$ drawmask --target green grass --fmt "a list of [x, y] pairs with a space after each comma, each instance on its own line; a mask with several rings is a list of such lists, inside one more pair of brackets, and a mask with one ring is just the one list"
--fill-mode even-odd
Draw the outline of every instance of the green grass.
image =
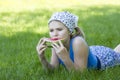
[[[42, 66], [39, 61], [36, 50], [36, 46], [40, 38], [45, 36], [49, 37], [47, 22], [50, 16], [53, 12], [67, 10], [79, 16], [79, 25], [84, 31], [86, 35], [86, 40], [88, 43], [88, 45], [102, 45], [107, 46], [113, 48], [118, 44], [120, 43], [120, 26], [119, 28], [120, 22], [119, 24], [120, 18], [120, 9], [119, 0], [114, 0], [118, 3], [117, 4], [116, 6], [112, 0], [107, 3], [107, 4], [108, 5], [104, 4], [104, 0], [100, 2], [97, 6], [98, 2], [95, 3], [96, 0], [91, 0], [94, 2], [93, 3], [88, 1], [90, 3], [87, 3], [87, 1], [83, 2], [79, 3], [77, 1], [73, 1], [73, 4], [71, 4], [65, 5], [66, 2], [62, 2], [60, 3], [64, 3], [64, 7], [61, 8], [60, 5], [55, 4], [54, 6], [49, 6], [54, 3], [48, 1], [46, 2], [42, 0], [43, 5], [42, 3], [39, 7], [40, 1], [36, 0], [36, 2], [31, 2], [27, 4], [27, 0], [21, 1], [21, 3], [16, 7], [10, 3], [11, 4], [8, 3], [4, 4], [4, 1], [1, 0], [0, 13], [0, 80], [64, 80], [62, 79], [69, 80], [116, 80], [120, 79], [120, 67], [118, 66], [117, 66], [113, 68], [107, 69], [104, 71], [100, 71], [94, 70], [86, 71], [82, 73], [78, 72], [74, 72], [68, 73], [64, 68], [60, 68], [60, 70], [56, 70], [52, 72], [47, 72], [43, 70]], [[49, 61], [51, 53], [49, 49], [48, 48], [46, 55]], [[21, 6], [23, 2], [25, 6], [20, 7], [20, 4]], [[16, 4], [15, 0], [13, 0], [16, 5], [20, 2], [18, 2]], [[37, 5], [34, 7], [35, 3]], [[9, 2], [9, 0], [5, 1]], [[45, 9], [42, 8], [45, 7]]]

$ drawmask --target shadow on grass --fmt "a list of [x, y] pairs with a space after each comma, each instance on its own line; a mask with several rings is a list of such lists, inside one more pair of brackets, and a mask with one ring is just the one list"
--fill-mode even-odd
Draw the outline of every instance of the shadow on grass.
[[40, 67], [41, 65], [38, 58], [36, 50], [36, 46], [38, 42], [41, 37], [46, 36], [46, 38], [48, 34], [44, 33], [46, 34], [38, 34], [30, 32], [19, 32], [17, 33], [11, 37], [7, 37], [0, 35], [0, 43], [1, 41], [0, 47], [1, 45], [0, 52], [0, 73], [1, 71], [0, 76], [1, 74], [0, 79], [4, 79], [4, 80], [9, 78], [10, 79], [22, 79], [26, 77], [24, 76], [29, 76], [34, 74], [35, 75], [39, 75], [35, 73], [40, 73], [41, 69]]
[[[58, 73], [53, 73], [51, 74], [49, 73], [45, 75], [37, 56], [36, 47], [37, 44], [40, 38], [45, 36], [48, 37], [48, 33], [44, 33], [38, 34], [31, 30], [35, 28], [37, 29], [39, 26], [39, 24], [42, 30], [42, 26], [45, 26], [46, 20], [48, 20], [53, 11], [45, 10], [36, 10], [38, 11], [31, 12], [27, 11], [29, 12], [11, 13], [1, 13], [0, 19], [1, 17], [2, 21], [6, 21], [5, 16], [6, 18], [7, 15], [8, 19], [14, 18], [12, 20], [8, 21], [10, 24], [14, 24], [15, 23], [17, 25], [33, 23], [34, 24], [28, 28], [32, 28], [31, 29], [25, 32], [16, 32], [14, 36], [8, 37], [1, 35], [0, 36], [0, 43], [1, 41], [0, 47], [1, 45], [0, 52], [1, 52], [0, 57], [0, 62], [1, 66], [0, 69], [1, 75], [0, 79], [25, 79], [39, 79], [54, 80], [58, 79], [60, 80], [64, 78], [65, 79], [89, 79], [92, 75], [92, 79], [96, 79], [95, 80], [99, 79], [103, 79], [107, 80], [111, 79], [115, 79], [115, 77], [119, 76], [118, 71], [119, 67], [109, 71], [104, 71], [104, 73], [100, 71], [91, 71], [84, 74], [82, 75], [84, 76], [79, 76], [80, 74], [75, 73], [75, 72], [71, 74], [67, 73], [64, 70], [56, 72]], [[64, 9], [62, 10], [67, 10], [74, 13], [80, 17], [79, 25], [80, 25], [85, 32], [87, 41], [90, 45], [97, 44], [101, 44], [113, 47], [118, 44], [120, 43], [119, 41], [120, 35], [120, 26], [119, 28], [120, 22], [119, 24], [120, 18], [120, 10], [119, 6], [110, 6], [96, 7], [92, 7], [85, 9], [79, 8], [79, 5], [78, 8], [68, 9]], [[113, 76], [113, 74], [116, 74], [116, 70], [118, 72], [117, 75]], [[24, 21], [22, 24], [22, 20], [24, 20]], [[48, 54], [48, 58], [49, 56], [51, 54]], [[71, 75], [71, 77], [67, 77], [70, 75]], [[11, 26], [13, 25], [9, 25], [8, 27]], [[34, 25], [37, 25], [35, 26], [37, 27], [33, 26]], [[105, 74], [106, 76], [102, 75]], [[6, 28], [8, 26], [4, 27]], [[38, 18], [39, 16], [39, 20]]]

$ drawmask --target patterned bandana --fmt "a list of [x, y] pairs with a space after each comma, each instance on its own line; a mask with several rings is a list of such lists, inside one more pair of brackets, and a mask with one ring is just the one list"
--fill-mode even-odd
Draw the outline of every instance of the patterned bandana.
[[51, 21], [56, 20], [57, 20], [61, 22], [68, 28], [71, 33], [73, 32], [75, 27], [77, 27], [78, 21], [78, 17], [75, 15], [71, 13], [64, 11], [66, 12], [57, 12], [52, 15], [48, 22], [48, 25]]

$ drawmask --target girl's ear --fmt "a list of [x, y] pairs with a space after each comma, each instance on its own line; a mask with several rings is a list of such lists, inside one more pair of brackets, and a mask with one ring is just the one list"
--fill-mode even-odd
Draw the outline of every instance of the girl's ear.
[[79, 36], [83, 37], [85, 40], [85, 36], [83, 31], [81, 31], [83, 30], [78, 27], [77, 27], [75, 28], [74, 29], [73, 33], [71, 33], [70, 37], [73, 38], [71, 37]]
[[71, 33], [70, 34], [71, 38], [75, 36], [76, 32], [75, 30]]

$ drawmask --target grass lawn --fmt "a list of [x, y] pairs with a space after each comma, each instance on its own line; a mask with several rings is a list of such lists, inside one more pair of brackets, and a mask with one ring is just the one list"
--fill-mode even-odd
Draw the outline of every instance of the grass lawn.
[[[113, 48], [118, 44], [120, 43], [120, 1], [118, 0], [108, 0], [110, 1], [104, 0], [91, 0], [93, 1], [85, 0], [86, 1], [80, 0], [67, 0], [65, 1], [63, 0], [55, 2], [55, 0], [54, 0], [50, 2], [50, 0], [19, 0], [21, 1], [13, 0], [14, 1], [6, 0], [1, 0], [0, 3], [0, 80], [64, 80], [116, 80], [120, 79], [120, 66], [115, 66], [117, 67], [107, 69], [104, 71], [100, 71], [94, 70], [86, 71], [82, 73], [78, 72], [72, 72], [68, 73], [62, 66], [60, 70], [56, 70], [52, 72], [47, 72], [43, 70], [42, 66], [39, 61], [36, 50], [36, 46], [40, 38], [45, 36], [49, 37], [47, 22], [52, 13], [58, 11], [69, 11], [79, 16], [79, 25], [84, 31], [86, 35], [86, 40], [89, 46], [90, 45], [102, 45], [107, 46]], [[51, 53], [49, 48], [46, 52], [46, 57], [50, 60]], [[69, 3], [67, 2], [70, 1]]]

